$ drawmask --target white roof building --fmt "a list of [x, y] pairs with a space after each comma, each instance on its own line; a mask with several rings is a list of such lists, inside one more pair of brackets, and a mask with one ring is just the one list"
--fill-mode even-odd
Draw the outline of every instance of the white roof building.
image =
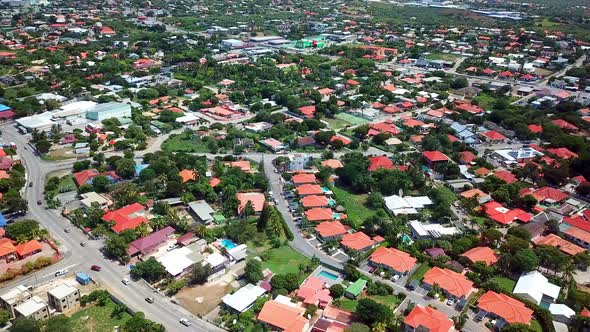
[[383, 198], [387, 209], [391, 211], [394, 215], [407, 214], [414, 214], [418, 213], [418, 210], [432, 204], [432, 201], [426, 196], [418, 196], [414, 197], [410, 196], [403, 197], [396, 195], [392, 195]]
[[266, 290], [258, 286], [251, 284], [247, 284], [234, 293], [225, 295], [222, 299], [222, 302], [227, 306], [240, 313], [241, 313], [249, 309], [259, 297], [263, 295], [266, 291]]
[[416, 220], [409, 221], [409, 226], [413, 236], [418, 239], [438, 238], [445, 235], [452, 235], [459, 234], [462, 232], [456, 227], [446, 227], [440, 224], [428, 224], [422, 223]]
[[511, 164], [534, 158], [538, 156], [543, 156], [544, 154], [532, 148], [528, 147], [527, 148], [511, 149], [507, 149], [495, 150], [494, 153], [501, 158], [507, 164]]
[[78, 291], [78, 289], [77, 288], [70, 285], [64, 283], [59, 286], [52, 289], [48, 291], [48, 293], [58, 299], [62, 299], [71, 294]]
[[575, 317], [576, 314], [575, 311], [564, 304], [559, 304], [553, 303], [551, 304], [550, 304], [548, 309], [555, 320], [566, 324], [570, 324], [571, 323], [571, 319]]
[[194, 252], [189, 248], [187, 247], [183, 247], [178, 249], [173, 250], [163, 255], [156, 260], [161, 263], [169, 274], [175, 277], [180, 275], [184, 272], [188, 271], [189, 268], [196, 263], [196, 262], [189, 258], [188, 256]]
[[31, 317], [36, 313], [48, 307], [48, 306], [41, 298], [37, 296], [33, 296], [32, 298], [22, 304], [15, 307], [15, 311], [22, 316], [27, 317]]
[[206, 260], [212, 267], [214, 269], [219, 266], [225, 264], [228, 260], [228, 258], [218, 253], [215, 252], [207, 256]]
[[537, 271], [533, 271], [522, 274], [515, 286], [513, 294], [519, 295], [528, 299], [537, 304], [541, 304], [541, 301], [552, 303], [558, 298], [560, 291], [560, 287], [549, 282], [547, 278]]
[[184, 124], [198, 121], [199, 119], [198, 117], [191, 113], [187, 113], [186, 115], [179, 117], [175, 119], [176, 122]]

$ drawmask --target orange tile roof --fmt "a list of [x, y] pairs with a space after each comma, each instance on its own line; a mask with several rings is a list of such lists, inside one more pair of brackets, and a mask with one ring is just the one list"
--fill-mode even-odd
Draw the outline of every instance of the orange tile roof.
[[292, 178], [292, 183], [297, 184], [316, 183], [317, 181], [315, 174], [305, 173], [301, 173], [294, 175]]
[[484, 176], [491, 173], [492, 172], [488, 169], [484, 167], [481, 167], [474, 171], [474, 174], [477, 176]]
[[316, 232], [317, 232], [324, 238], [341, 235], [348, 233], [348, 228], [342, 224], [338, 221], [326, 221], [318, 224], [315, 228]]
[[518, 179], [510, 172], [506, 170], [500, 170], [502, 171], [495, 172], [493, 175], [493, 176], [510, 184], [518, 181]]
[[35, 252], [38, 251], [42, 250], [42, 245], [36, 240], [30, 240], [30, 241], [20, 244], [15, 247], [17, 254], [22, 257]]
[[310, 196], [306, 196], [301, 199], [301, 203], [304, 208], [321, 207], [327, 207], [329, 206], [329, 202], [326, 196], [320, 195], [308, 195]]
[[432, 267], [424, 276], [424, 282], [430, 285], [438, 284], [441, 289], [454, 296], [459, 297], [465, 297], [469, 295], [473, 289], [473, 283], [464, 276], [449, 269], [442, 269], [438, 267]]
[[498, 261], [498, 257], [492, 249], [488, 247], [475, 247], [462, 254], [461, 256], [468, 258], [471, 262], [475, 263], [480, 261], [485, 263], [487, 267], [491, 265]]
[[228, 165], [233, 168], [238, 168], [245, 172], [249, 172], [251, 170], [251, 166], [250, 161], [246, 160], [242, 160], [240, 161], [236, 161], [227, 163], [227, 165]]
[[362, 250], [367, 248], [375, 244], [375, 241], [368, 236], [364, 232], [360, 231], [362, 232], [358, 232], [350, 234], [346, 234], [342, 237], [341, 244], [346, 247], [353, 250]]
[[324, 309], [323, 313], [323, 317], [324, 317], [331, 320], [343, 323], [349, 325], [353, 322], [353, 313], [330, 305]]
[[11, 240], [6, 238], [2, 238], [1, 240], [0, 238], [0, 257], [3, 257], [10, 254], [14, 254], [16, 251], [16, 249]]
[[270, 300], [265, 303], [257, 318], [260, 321], [282, 330], [285, 332], [303, 332], [308, 326], [309, 320], [302, 316], [305, 311], [304, 307], [292, 306], [278, 302], [274, 300]]
[[179, 177], [180, 175], [182, 179], [182, 183], [185, 183], [189, 181], [193, 181], [197, 179], [197, 174], [195, 171], [187, 169], [183, 169], [183, 170], [179, 172]]
[[476, 159], [477, 159], [477, 156], [471, 152], [469, 151], [463, 151], [459, 153], [459, 155], [460, 161], [464, 163], [470, 163]]
[[248, 202], [251, 202], [255, 212], [261, 212], [263, 209], [265, 201], [265, 195], [262, 193], [250, 192], [252, 193], [237, 193], [236, 195], [240, 203], [238, 207], [239, 214], [244, 209]]
[[525, 304], [504, 294], [491, 291], [489, 291], [482, 296], [481, 296], [478, 302], [478, 306], [479, 308], [492, 313], [502, 318], [509, 323], [519, 323], [528, 324], [531, 320], [533, 311], [525, 306]]
[[394, 248], [378, 247], [373, 253], [370, 257], [370, 261], [374, 263], [387, 266], [394, 270], [398, 272], [405, 273], [411, 270], [416, 264], [417, 260], [407, 253]]
[[562, 238], [554, 234], [548, 234], [547, 236], [543, 236], [532, 240], [535, 245], [547, 245], [552, 246], [557, 248], [563, 252], [570, 255], [575, 255], [585, 251], [585, 249]]
[[481, 190], [477, 188], [472, 189], [468, 190], [467, 190], [459, 194], [463, 197], [466, 198], [468, 198], [475, 197], [477, 197], [475, 198], [488, 196], [486, 193]]
[[304, 304], [309, 305], [319, 305], [319, 307], [325, 307], [332, 300], [329, 289], [327, 289], [324, 281], [314, 276], [309, 276], [305, 281], [300, 287], [297, 291], [297, 297], [302, 300]]
[[418, 305], [408, 314], [403, 323], [418, 331], [419, 327], [423, 327], [430, 332], [450, 332], [454, 325], [452, 320], [445, 314], [437, 310], [430, 307], [425, 307]]
[[590, 233], [586, 231], [576, 227], [570, 227], [565, 233], [565, 234], [574, 238], [577, 239], [581, 240], [587, 243], [590, 243]]
[[334, 159], [330, 159], [328, 160], [322, 161], [321, 165], [325, 167], [328, 167], [333, 169], [342, 168], [343, 166], [343, 165], [340, 160]]
[[313, 208], [306, 211], [305, 212], [306, 217], [308, 221], [323, 221], [332, 220], [334, 219], [334, 215], [333, 211], [329, 208]]
[[309, 195], [323, 195], [324, 193], [320, 185], [314, 184], [302, 184], [304, 185], [297, 186], [296, 189], [297, 193], [302, 196]]
[[446, 156], [446, 155], [439, 151], [424, 151], [423, 154], [423, 156], [427, 159], [432, 162], [445, 161], [451, 160]]

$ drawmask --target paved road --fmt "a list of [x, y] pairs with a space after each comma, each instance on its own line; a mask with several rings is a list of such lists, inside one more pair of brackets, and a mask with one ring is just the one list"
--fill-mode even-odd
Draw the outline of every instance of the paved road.
[[[25, 197], [29, 203], [29, 216], [40, 222], [50, 233], [54, 237], [64, 254], [64, 259], [58, 263], [22, 279], [12, 282], [9, 286], [23, 283], [30, 285], [51, 280], [55, 271], [66, 267], [71, 271], [81, 271], [89, 273], [95, 280], [125, 302], [127, 306], [136, 311], [143, 311], [147, 317], [165, 326], [167, 331], [224, 331], [216, 326], [194, 317], [182, 307], [171, 303], [169, 299], [153, 292], [149, 287], [141, 282], [132, 282], [129, 286], [122, 285], [121, 280], [129, 275], [128, 268], [105, 258], [98, 249], [103, 246], [101, 242], [89, 240], [79, 229], [75, 228], [69, 233], [63, 232], [66, 227], [71, 226], [68, 220], [62, 217], [54, 210], [48, 210], [36, 204], [38, 200], [44, 201], [43, 190], [46, 175], [50, 172], [66, 168], [70, 168], [75, 160], [53, 163], [41, 160], [32, 153], [31, 148], [25, 149], [27, 139], [10, 126], [3, 126], [2, 131], [4, 140], [16, 143], [21, 157], [27, 169], [28, 181], [34, 183], [32, 188], [26, 188]], [[178, 322], [181, 317], [190, 318], [193, 324], [190, 328], [186, 328]], [[89, 272], [91, 264], [99, 264], [102, 268], [102, 272]], [[144, 299], [149, 296], [153, 297], [157, 300], [152, 304], [148, 304]], [[80, 246], [80, 242], [88, 242], [86, 247]]]

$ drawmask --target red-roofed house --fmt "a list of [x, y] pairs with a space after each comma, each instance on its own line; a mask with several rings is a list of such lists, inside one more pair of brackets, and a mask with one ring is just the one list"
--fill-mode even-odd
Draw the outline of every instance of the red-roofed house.
[[309, 173], [301, 173], [294, 175], [292, 178], [292, 182], [297, 185], [304, 184], [312, 183], [316, 183], [317, 181], [315, 174]]
[[556, 119], [551, 121], [553, 124], [564, 130], [569, 131], [578, 131], [579, 129], [578, 127], [562, 119]]
[[266, 199], [264, 193], [249, 192], [247, 193], [237, 193], [236, 195], [240, 203], [238, 207], [238, 214], [241, 214], [243, 210], [250, 201], [255, 213], [259, 213], [263, 210], [264, 204]]
[[179, 172], [179, 175], [182, 179], [182, 183], [185, 183], [191, 181], [195, 181], [197, 178], [197, 174], [195, 171], [187, 169], [183, 169], [183, 170]]
[[459, 153], [459, 158], [460, 162], [464, 164], [468, 164], [474, 161], [477, 157], [476, 155], [469, 151], [463, 151]]
[[301, 199], [301, 203], [304, 208], [322, 208], [329, 207], [329, 202], [326, 196], [322, 195], [310, 195], [306, 196]]
[[487, 142], [491, 144], [499, 144], [505, 142], [507, 139], [507, 137], [500, 133], [496, 131], [492, 130], [485, 132], [481, 134], [482, 138]]
[[501, 224], [505, 225], [509, 224], [515, 220], [519, 220], [523, 222], [528, 222], [532, 219], [532, 215], [518, 208], [510, 210], [504, 207], [500, 204], [494, 201], [492, 201], [484, 205], [485, 212], [489, 218], [494, 220]]
[[298, 108], [298, 109], [304, 117], [309, 118], [313, 118], [316, 111], [316, 107], [313, 105], [309, 105], [311, 106], [303, 106]]
[[518, 180], [512, 173], [506, 170], [503, 170], [493, 173], [493, 176], [509, 184], [517, 182]]
[[0, 260], [1, 260], [7, 263], [12, 261], [16, 259], [16, 249], [11, 240], [7, 238], [1, 238], [0, 241]]
[[382, 168], [390, 170], [394, 169], [394, 166], [392, 160], [385, 156], [377, 156], [375, 157], [371, 157], [369, 158], [370, 164], [368, 168], [368, 170], [372, 172]]
[[150, 234], [144, 237], [137, 239], [130, 243], [126, 251], [130, 257], [140, 257], [148, 255], [156, 251], [170, 239], [171, 239], [175, 231], [170, 225], [164, 228]]
[[316, 195], [324, 195], [324, 191], [323, 191], [321, 186], [316, 184], [304, 184], [296, 187], [296, 190], [299, 196]]
[[335, 219], [335, 216], [333, 212], [330, 208], [313, 208], [306, 211], [305, 212], [306, 219], [309, 221], [315, 222], [324, 221], [331, 221]]
[[30, 241], [20, 244], [15, 247], [16, 253], [18, 255], [19, 259], [23, 259], [27, 257], [29, 257], [41, 252], [42, 251], [42, 247], [41, 243], [36, 240], [30, 240]]
[[343, 166], [342, 162], [340, 160], [334, 159], [330, 159], [321, 162], [321, 166], [326, 167], [328, 167], [334, 169], [342, 168]]
[[479, 298], [478, 303], [478, 308], [488, 313], [488, 316], [497, 317], [501, 318], [508, 323], [516, 323], [529, 324], [532, 317], [533, 311], [525, 306], [525, 304], [504, 294], [491, 291], [489, 291]]
[[528, 128], [530, 132], [535, 134], [537, 133], [541, 133], [543, 129], [542, 130], [542, 126], [534, 124], [530, 124], [529, 123]]
[[484, 262], [488, 266], [495, 264], [498, 260], [498, 256], [496, 254], [491, 248], [487, 247], [475, 247], [462, 254], [461, 256], [465, 257], [473, 263], [480, 262]]
[[520, 191], [520, 196], [532, 195], [537, 201], [542, 202], [546, 202], [552, 204], [556, 203], [561, 202], [569, 198], [569, 195], [560, 190], [550, 187], [546, 186], [535, 190], [531, 188], [525, 188]]
[[411, 332], [425, 331], [432, 332], [450, 332], [455, 331], [453, 321], [445, 314], [431, 307], [424, 307], [420, 305], [416, 305], [405, 319], [403, 323], [405, 327], [404, 331]]
[[428, 165], [432, 166], [437, 163], [450, 161], [450, 158], [446, 156], [446, 155], [439, 151], [423, 151], [423, 156]]
[[315, 305], [320, 308], [324, 308], [332, 301], [332, 297], [330, 295], [330, 290], [326, 286], [325, 281], [313, 276], [309, 276], [296, 292], [297, 298], [302, 301], [306, 305]]
[[81, 186], [90, 182], [90, 181], [93, 177], [98, 176], [99, 172], [95, 169], [91, 169], [87, 170], [83, 170], [79, 172], [73, 174], [74, 181], [75, 181], [78, 186]]
[[320, 223], [315, 227], [315, 231], [318, 233], [322, 240], [327, 241], [333, 239], [339, 238], [345, 234], [349, 232], [349, 228], [345, 226], [338, 221], [326, 221]]
[[110, 228], [116, 233], [119, 233], [127, 229], [134, 229], [143, 223], [147, 224], [148, 220], [144, 216], [146, 211], [144, 206], [138, 203], [133, 203], [117, 210], [111, 211], [106, 212], [102, 219], [108, 222], [113, 222], [115, 225]]
[[369, 263], [375, 266], [384, 268], [390, 270], [394, 273], [403, 275], [406, 274], [415, 268], [417, 260], [411, 256], [407, 253], [394, 248], [379, 247], [372, 253], [369, 259]]
[[[360, 251], [364, 251], [372, 248], [372, 247], [379, 242], [375, 238], [371, 238], [363, 232], [349, 233], [342, 236], [341, 244], [345, 247], [350, 250]], [[381, 237], [378, 239], [382, 241]]]
[[563, 159], [567, 159], [576, 158], [579, 156], [578, 155], [567, 148], [563, 147], [559, 148], [550, 148], [546, 150], [549, 153], [557, 157]]
[[472, 291], [474, 290], [472, 282], [468, 280], [465, 276], [446, 268], [442, 269], [438, 267], [432, 267], [424, 276], [423, 282], [427, 287], [431, 287], [435, 284], [439, 285], [440, 289], [444, 291], [447, 296], [451, 296], [457, 298], [467, 298]]
[[562, 238], [554, 234], [549, 234], [546, 236], [537, 237], [531, 241], [538, 246], [543, 245], [547, 245], [555, 247], [565, 253], [572, 256], [585, 251], [585, 249]]
[[305, 308], [294, 305], [285, 304], [274, 300], [270, 300], [265, 303], [257, 317], [257, 320], [269, 326], [272, 330], [276, 330], [286, 332], [303, 332], [309, 330], [309, 320], [303, 316]]

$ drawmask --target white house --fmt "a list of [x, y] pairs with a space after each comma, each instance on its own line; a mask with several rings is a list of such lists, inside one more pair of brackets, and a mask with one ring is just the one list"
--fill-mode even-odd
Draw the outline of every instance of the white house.
[[571, 324], [572, 320], [575, 316], [576, 315], [575, 311], [564, 304], [561, 304], [551, 303], [548, 309], [553, 317], [555, 321], [557, 321], [566, 324]]
[[558, 298], [560, 291], [560, 287], [549, 282], [547, 278], [537, 271], [532, 271], [527, 273], [523, 273], [519, 279], [514, 289], [513, 294], [521, 296], [539, 305], [541, 302], [552, 303]]
[[432, 204], [432, 201], [426, 196], [418, 196], [414, 197], [410, 196], [403, 197], [396, 195], [392, 195], [383, 198], [387, 209], [395, 215], [406, 214], [417, 214], [419, 210], [423, 209], [423, 208]]
[[242, 313], [252, 307], [256, 300], [266, 292], [266, 290], [258, 286], [251, 284], [247, 284], [234, 293], [225, 295], [222, 300], [225, 306], [233, 310], [238, 313]]

